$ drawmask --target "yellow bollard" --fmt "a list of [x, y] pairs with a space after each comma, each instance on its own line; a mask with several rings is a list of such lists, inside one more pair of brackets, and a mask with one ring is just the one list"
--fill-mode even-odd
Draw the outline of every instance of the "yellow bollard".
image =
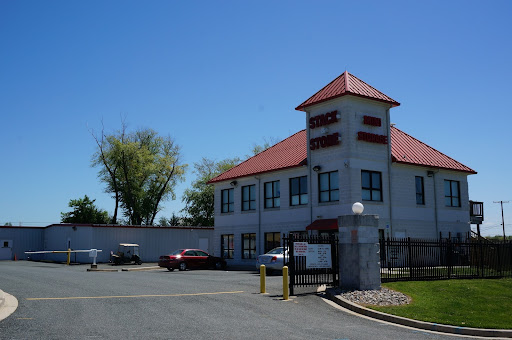
[[70, 265], [70, 259], [71, 249], [68, 248], [67, 255], [67, 265]]
[[261, 294], [265, 294], [266, 292], [266, 269], [265, 265], [262, 264], [260, 267], [260, 292]]
[[289, 298], [289, 291], [288, 272], [288, 267], [286, 266], [284, 266], [282, 271], [283, 279], [283, 300], [288, 300]]

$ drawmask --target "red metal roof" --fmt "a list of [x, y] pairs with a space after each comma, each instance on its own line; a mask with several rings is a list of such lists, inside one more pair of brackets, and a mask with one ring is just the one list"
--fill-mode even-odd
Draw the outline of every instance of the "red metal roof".
[[[302, 166], [307, 164], [307, 137], [306, 130], [302, 130], [257, 155], [252, 157], [229, 170], [210, 180], [209, 184], [273, 171]], [[472, 174], [477, 172], [407, 134], [392, 125], [391, 130], [391, 143], [392, 161], [397, 163], [466, 172]]]
[[431, 147], [409, 135], [395, 127], [391, 126], [391, 139], [392, 161], [398, 163], [424, 166], [466, 172], [476, 175], [476, 171], [455, 160]]
[[345, 72], [332, 81], [296, 108], [296, 110], [304, 111], [306, 107], [339, 97], [346, 95], [351, 95], [388, 103], [395, 107], [401, 105], [399, 103], [353, 75], [345, 71]]
[[336, 219], [318, 219], [311, 223], [308, 227], [307, 225], [306, 230], [338, 230], [338, 220]]
[[306, 130], [302, 130], [262, 152], [250, 158], [229, 170], [210, 180], [208, 183], [213, 183], [241, 177], [263, 173], [272, 171], [301, 166], [307, 164], [307, 139]]

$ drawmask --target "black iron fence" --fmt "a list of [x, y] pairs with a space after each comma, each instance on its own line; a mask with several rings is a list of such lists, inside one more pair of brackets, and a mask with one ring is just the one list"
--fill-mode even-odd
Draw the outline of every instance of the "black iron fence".
[[512, 242], [508, 241], [496, 242], [489, 242], [484, 239], [468, 238], [462, 240], [455, 238], [432, 240], [423, 240], [407, 238], [403, 239], [390, 238], [380, 241], [381, 277], [382, 282], [420, 280], [429, 280], [463, 278], [491, 278], [512, 277]]
[[285, 251], [285, 259], [289, 268], [289, 282], [290, 294], [294, 295], [294, 287], [320, 286], [325, 285], [338, 286], [339, 282], [338, 242], [338, 238], [333, 236], [300, 235], [292, 233], [282, 238]]

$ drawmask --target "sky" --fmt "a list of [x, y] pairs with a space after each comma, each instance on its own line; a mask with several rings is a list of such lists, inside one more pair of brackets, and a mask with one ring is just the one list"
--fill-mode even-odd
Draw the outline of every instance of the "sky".
[[391, 110], [391, 120], [398, 128], [475, 170], [479, 173], [469, 176], [469, 199], [484, 202], [484, 222], [481, 228], [483, 235], [502, 235], [500, 201], [511, 201], [503, 204], [506, 235], [512, 234], [511, 127], [512, 119], [510, 98], [512, 73], [512, 1], [505, 1], [128, 1], [5, 1], [0, 1], [0, 113], [2, 130], [0, 134], [0, 224], [41, 226], [60, 222], [60, 213], [69, 211], [68, 201], [86, 195], [96, 200], [97, 206], [113, 213], [114, 202], [97, 176], [99, 168], [91, 167], [91, 158], [96, 149], [91, 133], [113, 132], [119, 129], [124, 118], [129, 130], [151, 128], [164, 136], [171, 136], [181, 147], [183, 161], [189, 165], [186, 181], [176, 187], [177, 199], [164, 202], [160, 216], [169, 217], [183, 208], [182, 193], [194, 181], [193, 164], [205, 157], [217, 160], [250, 154], [252, 147], [269, 139], [283, 139], [305, 128], [305, 115], [294, 108], [346, 70], [402, 104]]

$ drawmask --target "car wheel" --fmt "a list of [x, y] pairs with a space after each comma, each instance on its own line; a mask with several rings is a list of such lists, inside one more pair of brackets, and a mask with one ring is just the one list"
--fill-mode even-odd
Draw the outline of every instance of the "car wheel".
[[215, 269], [220, 270], [226, 269], [225, 268], [225, 264], [220, 261], [218, 262], [216, 262], [215, 265]]
[[187, 264], [185, 262], [181, 262], [179, 265], [179, 270], [181, 271], [185, 271], [187, 268]]
[[168, 269], [167, 267], [168, 271], [174, 271], [174, 268], [168, 267]]

